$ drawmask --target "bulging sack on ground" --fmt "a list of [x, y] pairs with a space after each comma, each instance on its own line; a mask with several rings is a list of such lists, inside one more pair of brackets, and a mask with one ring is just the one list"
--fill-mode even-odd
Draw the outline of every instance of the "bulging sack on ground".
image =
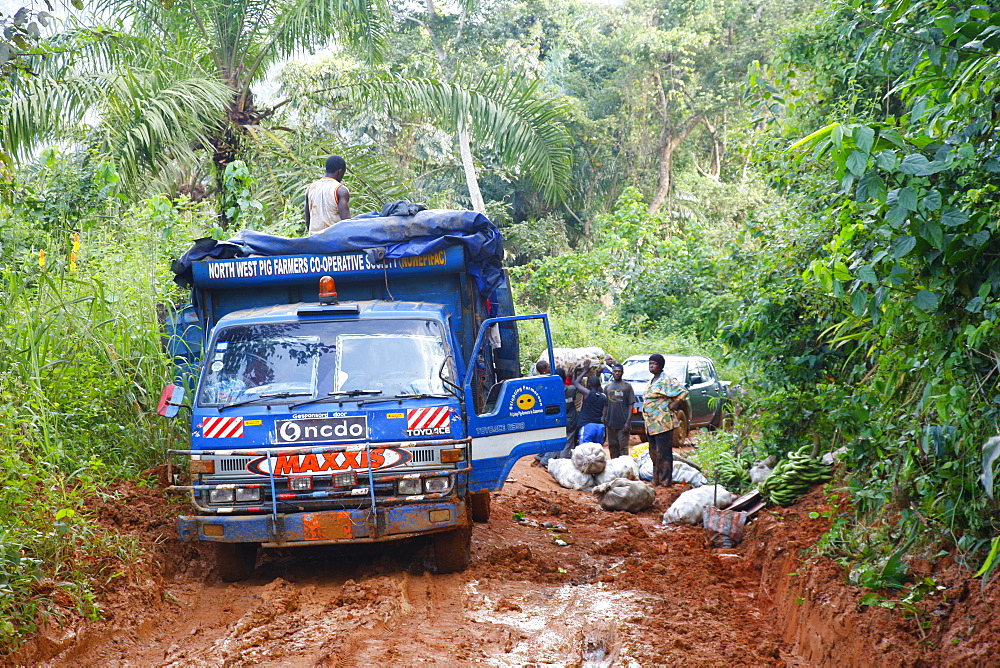
[[607, 459], [602, 445], [595, 443], [582, 443], [572, 450], [571, 459], [573, 464], [580, 472], [588, 474], [597, 474], [604, 471], [607, 463]]
[[637, 456], [636, 461], [639, 471], [639, 479], [645, 481], [652, 481], [653, 477], [653, 465], [648, 451]]
[[679, 461], [674, 461], [673, 466], [672, 480], [676, 483], [687, 483], [694, 487], [700, 487], [708, 482], [702, 473], [689, 465]]
[[751, 483], [756, 485], [767, 479], [771, 474], [773, 470], [762, 462], [757, 462], [750, 468], [749, 475]]
[[[700, 487], [708, 482], [702, 473], [696, 469], [682, 462], [675, 460], [673, 464], [673, 481], [679, 483], [687, 483], [694, 487]], [[653, 480], [653, 466], [650, 455], [648, 453], [643, 453], [635, 460], [638, 467], [638, 476], [640, 480], [649, 481]]]
[[724, 508], [730, 505], [734, 499], [734, 495], [720, 485], [706, 485], [701, 487], [689, 490], [681, 494], [664, 514], [662, 524], [668, 524], [687, 523], [693, 525], [699, 525], [703, 523], [705, 506], [713, 506], [713, 499], [717, 508]]
[[646, 483], [641, 481], [617, 478], [596, 486], [593, 491], [597, 497], [602, 508], [606, 510], [614, 510], [631, 512], [636, 513], [649, 507], [655, 502], [655, 493], [652, 487]]
[[570, 459], [551, 459], [548, 463], [547, 468], [548, 472], [553, 476], [557, 483], [566, 488], [575, 490], [588, 491], [592, 490], [596, 483], [593, 475], [580, 472], [574, 465]]
[[626, 455], [608, 461], [603, 472], [595, 476], [595, 484], [600, 485], [611, 481], [617, 478], [632, 480], [639, 480], [639, 470], [635, 460]]

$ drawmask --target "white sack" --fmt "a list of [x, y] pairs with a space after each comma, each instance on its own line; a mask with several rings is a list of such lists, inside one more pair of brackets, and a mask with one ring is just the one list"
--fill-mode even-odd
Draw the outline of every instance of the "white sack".
[[639, 469], [634, 459], [626, 455], [622, 456], [608, 461], [604, 470], [602, 473], [595, 475], [595, 484], [598, 485], [606, 483], [618, 478], [630, 480], [639, 480]]
[[607, 459], [602, 445], [595, 443], [582, 443], [573, 449], [571, 455], [571, 460], [574, 466], [581, 472], [589, 474], [597, 474], [603, 472], [606, 467]]
[[704, 507], [712, 505], [716, 490], [718, 487], [716, 507], [727, 508], [736, 497], [720, 485], [707, 485], [683, 492], [663, 515], [662, 524], [686, 523], [699, 526], [703, 523]]
[[705, 476], [699, 471], [686, 463], [675, 460], [673, 463], [672, 480], [676, 483], [685, 483], [689, 484], [693, 487], [700, 487], [707, 483]]
[[591, 491], [596, 483], [593, 475], [583, 473], [578, 470], [569, 459], [551, 459], [548, 463], [547, 468], [548, 472], [553, 476], [557, 483], [566, 488], [575, 490], [586, 491]]
[[772, 468], [767, 467], [763, 462], [757, 462], [750, 468], [749, 473], [750, 481], [755, 485], [761, 483], [769, 477], [772, 472]]
[[593, 491], [597, 497], [602, 508], [606, 510], [615, 510], [626, 511], [636, 513], [649, 507], [655, 502], [655, 493], [652, 487], [646, 482], [616, 478], [610, 481], [596, 486]]
[[[708, 482], [702, 473], [696, 469], [676, 459], [673, 464], [673, 482], [690, 484], [693, 487], [700, 487]], [[635, 460], [639, 469], [638, 479], [646, 481], [652, 481], [653, 477], [653, 466], [650, 455], [648, 453], [643, 453]]]

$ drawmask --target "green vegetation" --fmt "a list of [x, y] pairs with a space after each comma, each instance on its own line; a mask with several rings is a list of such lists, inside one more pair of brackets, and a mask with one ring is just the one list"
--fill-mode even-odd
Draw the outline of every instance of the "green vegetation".
[[[848, 567], [851, 581], [872, 589], [905, 587], [923, 597], [926, 583], [910, 583], [907, 559], [953, 553], [971, 576], [995, 578], [1000, 517], [993, 452], [982, 447], [1000, 423], [1000, 224], [1000, 160], [996, 108], [1000, 5], [936, 0], [846, 1], [629, 0], [619, 7], [576, 0], [501, 0], [441, 3], [199, 0], [185, 4], [103, 0], [60, 21], [30, 9], [0, 19], [0, 295], [0, 436], [0, 644], [10, 648], [51, 609], [98, 616], [96, 590], [117, 572], [114, 563], [142, 549], [97, 526], [85, 502], [162, 462], [164, 447], [183, 444], [183, 427], [150, 417], [160, 388], [173, 374], [161, 344], [161, 323], [168, 308], [186, 299], [171, 283], [168, 264], [196, 238], [250, 228], [290, 235], [302, 233], [302, 190], [331, 152], [346, 155], [355, 213], [404, 196], [436, 206], [484, 209], [502, 228], [519, 309], [550, 313], [557, 346], [600, 345], [618, 358], [655, 351], [705, 354], [745, 390], [735, 430], [705, 436], [695, 461], [740, 483], [746, 463], [773, 454], [844, 449], [837, 514], [819, 549]], [[522, 350], [527, 360], [541, 351], [541, 329], [528, 327]]]

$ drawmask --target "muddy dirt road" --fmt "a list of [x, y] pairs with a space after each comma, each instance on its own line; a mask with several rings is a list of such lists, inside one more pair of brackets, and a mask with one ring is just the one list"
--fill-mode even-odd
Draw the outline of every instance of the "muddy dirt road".
[[108, 666], [263, 665], [267, 666], [469, 664], [520, 666], [528, 664], [583, 665], [648, 665], [681, 661], [702, 665], [768, 665], [787, 660], [769, 618], [771, 602], [742, 567], [739, 550], [707, 550], [701, 528], [659, 526], [659, 518], [679, 490], [661, 490], [656, 507], [637, 516], [600, 510], [592, 494], [561, 489], [542, 469], [529, 467], [527, 459], [518, 464], [503, 492], [494, 499], [492, 522], [475, 526], [473, 563], [465, 573], [443, 576], [430, 573], [423, 544], [409, 543], [365, 549], [315, 548], [264, 553], [251, 580], [226, 586], [214, 576], [210, 554], [171, 539], [170, 508], [141, 509], [143, 498], [111, 500], [102, 511], [118, 524], [136, 523], [163, 533], [160, 568], [168, 575], [111, 594], [106, 609], [107, 622], [61, 628], [53, 624], [15, 658], [25, 664]]

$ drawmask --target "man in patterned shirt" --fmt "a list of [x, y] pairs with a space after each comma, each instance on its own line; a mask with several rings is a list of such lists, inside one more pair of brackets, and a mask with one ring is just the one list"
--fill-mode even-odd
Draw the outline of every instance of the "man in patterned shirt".
[[643, 414], [649, 439], [649, 450], [653, 465], [653, 487], [660, 485], [668, 486], [672, 485], [673, 458], [672, 454], [674, 431], [680, 424], [674, 412], [687, 397], [689, 393], [678, 380], [666, 376], [663, 372], [665, 360], [661, 354], [652, 354], [648, 360], [649, 370], [653, 376], [644, 395]]

